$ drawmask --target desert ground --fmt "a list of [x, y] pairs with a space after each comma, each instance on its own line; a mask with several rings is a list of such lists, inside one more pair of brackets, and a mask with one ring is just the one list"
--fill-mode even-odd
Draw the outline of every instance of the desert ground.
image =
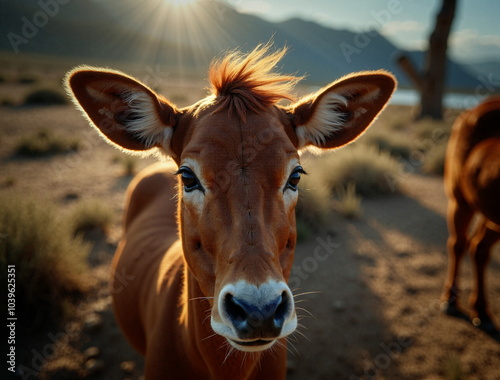
[[[399, 176], [400, 193], [362, 199], [362, 214], [356, 219], [345, 219], [332, 208], [325, 225], [317, 229], [309, 239], [298, 244], [295, 257], [294, 290], [301, 300], [301, 327], [289, 342], [288, 378], [292, 380], [307, 379], [500, 379], [500, 340], [498, 335], [488, 334], [473, 326], [467, 320], [443, 315], [439, 309], [439, 299], [446, 271], [447, 259], [445, 246], [448, 233], [445, 216], [447, 202], [443, 189], [442, 177], [415, 172]], [[114, 220], [106, 234], [91, 234], [86, 238], [93, 246], [89, 259], [88, 279], [93, 286], [76, 306], [76, 313], [69, 321], [37, 331], [18, 331], [17, 362], [31, 370], [30, 374], [11, 378], [72, 379], [84, 378], [108, 380], [141, 379], [143, 360], [126, 342], [113, 319], [108, 281], [110, 260], [121, 234], [120, 220], [125, 190], [131, 178], [114, 158], [119, 153], [99, 138], [72, 105], [48, 106], [13, 105], [0, 106], [0, 197], [22, 196], [43, 201], [49, 200], [56, 203], [61, 213], [68, 213], [75, 204], [87, 199], [101, 200], [112, 208]], [[82, 143], [79, 151], [34, 159], [16, 156], [13, 151], [18, 138], [42, 128], [60, 135], [78, 137]], [[497, 245], [488, 270], [488, 295], [496, 322], [500, 327], [500, 253]], [[472, 282], [470, 261], [466, 257], [461, 271], [462, 299], [465, 313]], [[136, 171], [152, 163], [155, 159], [137, 159]], [[314, 253], [318, 246], [324, 247], [329, 245], [319, 259]], [[304, 169], [313, 171], [305, 159]], [[18, 316], [28, 322], [32, 316]], [[3, 94], [11, 91], [3, 85]]]

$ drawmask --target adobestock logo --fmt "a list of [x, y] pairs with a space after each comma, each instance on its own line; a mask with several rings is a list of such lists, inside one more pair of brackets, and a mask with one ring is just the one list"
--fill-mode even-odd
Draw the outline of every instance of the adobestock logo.
[[71, 0], [39, 0], [37, 3], [40, 9], [34, 13], [30, 18], [23, 16], [21, 19], [22, 24], [20, 29], [20, 33], [10, 32], [6, 35], [15, 53], [19, 53], [19, 46], [29, 43], [38, 33], [40, 29], [46, 26], [51, 18], [55, 17], [60, 12], [60, 5], [68, 4]]
[[288, 284], [291, 289], [299, 289], [303, 281], [308, 279], [312, 273], [316, 272], [321, 267], [321, 263], [329, 259], [341, 245], [333, 241], [332, 237], [328, 235], [325, 240], [320, 237], [316, 238], [317, 245], [308, 256], [304, 257], [299, 263], [298, 257], [292, 269], [291, 275], [288, 281]]
[[354, 35], [352, 43], [344, 41], [339, 44], [341, 50], [344, 57], [348, 63], [352, 63], [352, 55], [361, 53], [363, 49], [369, 45], [372, 39], [378, 36], [378, 30], [392, 21], [393, 16], [403, 12], [403, 7], [400, 0], [389, 0], [385, 9], [377, 10], [379, 11], [373, 10], [370, 13], [372, 19], [365, 25], [366, 32], [361, 32]]

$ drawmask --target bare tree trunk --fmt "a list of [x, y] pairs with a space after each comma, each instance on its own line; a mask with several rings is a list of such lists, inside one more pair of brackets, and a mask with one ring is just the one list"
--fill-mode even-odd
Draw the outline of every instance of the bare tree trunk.
[[401, 67], [413, 82], [416, 88], [420, 93], [420, 110], [418, 118], [430, 117], [434, 119], [442, 119], [443, 115], [443, 110], [442, 101], [444, 93], [446, 74], [447, 51], [448, 39], [455, 14], [457, 0], [442, 0], [442, 6], [436, 17], [436, 21], [434, 29], [429, 38], [429, 45], [426, 57], [424, 68], [422, 73], [418, 73], [408, 57], [403, 55], [398, 58], [398, 62]]
[[441, 9], [437, 15], [435, 27], [429, 39], [429, 46], [424, 69], [421, 93], [421, 106], [419, 118], [430, 117], [434, 119], [442, 119], [443, 113], [442, 101], [444, 93], [444, 88], [446, 73], [446, 63], [448, 39], [455, 13], [456, 7], [456, 0], [443, 0]]

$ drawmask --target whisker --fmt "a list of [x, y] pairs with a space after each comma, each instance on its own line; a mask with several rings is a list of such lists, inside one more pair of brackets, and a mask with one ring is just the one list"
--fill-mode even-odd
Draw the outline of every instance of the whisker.
[[215, 334], [212, 334], [202, 339], [202, 340], [206, 340], [213, 337], [217, 335], [217, 333], [213, 333]]
[[[286, 349], [291, 355], [295, 356], [295, 353], [291, 351], [291, 350], [288, 346], [288, 344], [285, 344], [281, 342], [278, 340], [276, 344], [276, 348], [278, 346], [280, 346]], [[288, 340], [287, 338], [287, 341], [289, 344]]]
[[301, 315], [301, 317], [311, 317], [315, 319], [316, 319], [316, 318], [313, 313], [306, 309], [301, 307], [296, 307], [295, 309], [299, 311], [302, 311], [307, 313], [309, 315]]
[[302, 324], [298, 323], [297, 326], [298, 328], [302, 328], [303, 329], [308, 330], [308, 327]]
[[304, 292], [296, 294], [293, 294], [293, 296], [294, 298], [299, 297], [306, 295], [313, 294], [319, 294], [323, 292], [320, 291], [307, 291], [309, 292]]
[[309, 341], [310, 341], [310, 340], [305, 334], [298, 330], [295, 330], [293, 334], [297, 334], [301, 335], [301, 336]]
[[211, 316], [210, 314], [206, 316], [202, 322], [203, 325]]
[[297, 304], [304, 302], [309, 302], [312, 300], [308, 299], [304, 299], [300, 300], [294, 300], [294, 303]]
[[189, 299], [189, 301], [202, 300], [209, 299], [213, 299], [216, 297], [197, 297]]
[[[287, 344], [288, 342], [287, 348], [288, 352], [295, 357], [299, 357], [301, 356], [299, 351], [295, 345], [292, 342], [288, 341]], [[288, 344], [289, 345], [293, 348], [293, 352], [292, 350], [288, 348]]]
[[229, 350], [226, 355], [224, 361], [223, 360], [222, 364], [226, 364], [225, 363], [230, 356], [235, 352], [235, 348], [230, 345], [226, 339], [225, 343], [226, 347], [229, 346]]
[[279, 340], [277, 340], [276, 344], [275, 344], [269, 349], [274, 359], [277, 359], [278, 349], [279, 346], [283, 346], [283, 343]]

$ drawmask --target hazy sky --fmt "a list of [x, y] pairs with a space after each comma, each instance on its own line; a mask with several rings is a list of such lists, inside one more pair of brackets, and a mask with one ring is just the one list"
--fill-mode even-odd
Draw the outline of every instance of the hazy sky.
[[[294, 17], [298, 17], [317, 22], [323, 25], [339, 29], [344, 28], [360, 32], [376, 28], [392, 42], [402, 48], [417, 49], [424, 49], [435, 19], [436, 12], [441, 4], [441, 0], [224, 0], [242, 12], [251, 13], [270, 20], [278, 21]], [[500, 60], [500, 0], [458, 0], [458, 7], [452, 30], [450, 49], [451, 56], [457, 60], [471, 62], [483, 60]]]

